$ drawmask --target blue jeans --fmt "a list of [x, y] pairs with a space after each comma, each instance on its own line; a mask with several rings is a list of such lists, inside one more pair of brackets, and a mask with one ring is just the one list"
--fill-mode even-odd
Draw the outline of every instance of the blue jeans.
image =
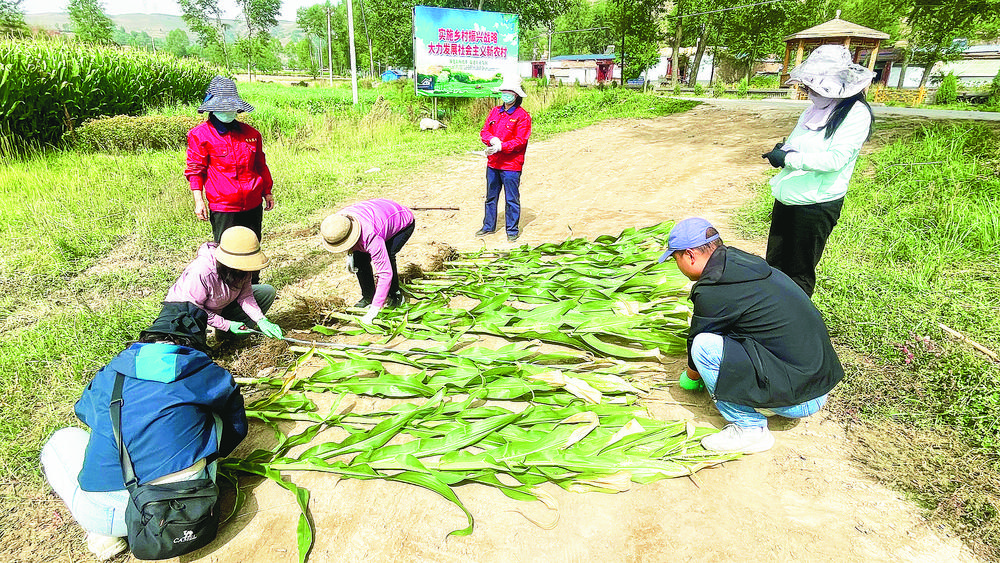
[[[49, 484], [70, 510], [74, 518], [86, 531], [108, 536], [127, 537], [125, 513], [130, 493], [126, 490], [98, 492], [84, 491], [79, 484], [78, 477], [83, 465], [86, 449], [90, 439], [90, 433], [80, 428], [67, 427], [56, 431], [43, 447], [40, 456], [44, 474]], [[190, 479], [215, 478], [217, 464], [214, 460]], [[222, 420], [215, 414], [216, 439], [221, 439]]]
[[[723, 356], [724, 338], [718, 334], [702, 333], [695, 336], [691, 351], [692, 360], [722, 416], [728, 421], [742, 427], [766, 427], [768, 418], [753, 407], [715, 399], [715, 390]], [[790, 418], [803, 418], [816, 413], [823, 407], [827, 399], [827, 394], [797, 405], [782, 407], [770, 407], [766, 409], [778, 415]]]
[[519, 231], [518, 227], [520, 211], [519, 188], [521, 172], [517, 171], [501, 170], [487, 167], [487, 192], [485, 206], [485, 215], [483, 225], [483, 230], [491, 232], [496, 230], [497, 210], [499, 195], [502, 187], [504, 191], [506, 204], [505, 212], [506, 230], [508, 235], [517, 235]]
[[[385, 244], [389, 259], [392, 272], [388, 295], [392, 297], [398, 294], [400, 290], [396, 257], [413, 233], [415, 229], [415, 221], [386, 240]], [[369, 302], [373, 302], [377, 289], [377, 285], [371, 263], [371, 254], [361, 251], [353, 251], [354, 265], [357, 269], [356, 275], [362, 292], [362, 297]]]

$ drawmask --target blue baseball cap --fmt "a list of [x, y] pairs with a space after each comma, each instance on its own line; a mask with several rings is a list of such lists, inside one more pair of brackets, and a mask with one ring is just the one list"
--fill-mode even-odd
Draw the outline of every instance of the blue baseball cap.
[[668, 248], [657, 262], [661, 263], [669, 260], [674, 252], [698, 247], [721, 238], [718, 233], [707, 237], [707, 230], [714, 227], [708, 221], [702, 218], [693, 217], [685, 219], [677, 223], [671, 230], [668, 237]]

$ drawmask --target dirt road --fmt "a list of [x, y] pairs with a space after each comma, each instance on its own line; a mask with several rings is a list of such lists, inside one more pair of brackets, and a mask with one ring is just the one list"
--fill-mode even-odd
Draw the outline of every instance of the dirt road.
[[[384, 482], [333, 481], [324, 476], [300, 475], [294, 480], [312, 489], [317, 542], [312, 561], [725, 561], [758, 559], [784, 561], [968, 561], [975, 559], [955, 540], [930, 529], [914, 506], [866, 478], [850, 460], [844, 429], [821, 414], [790, 428], [775, 427], [778, 445], [771, 451], [698, 473], [696, 478], [664, 481], [615, 495], [567, 493], [555, 486], [547, 487], [560, 504], [559, 523], [552, 531], [537, 527], [515, 511], [522, 510], [538, 520], [550, 521], [553, 515], [537, 504], [517, 503], [486, 487], [462, 486], [457, 492], [476, 519], [476, 530], [470, 537], [444, 539], [447, 533], [464, 525], [462, 513], [435, 494], [413, 487]], [[727, 222], [731, 210], [747, 199], [768, 168], [759, 154], [791, 130], [796, 114], [784, 109], [729, 111], [701, 106], [689, 112], [655, 120], [608, 122], [529, 145], [522, 187], [522, 240], [529, 245], [561, 240], [570, 235], [590, 237], [698, 214], [716, 223], [730, 243], [761, 253], [762, 243], [737, 240]], [[460, 208], [458, 212], [417, 211], [418, 228], [400, 261], [421, 263], [440, 242], [462, 249], [510, 246], [502, 231], [479, 240], [472, 235], [482, 224], [484, 159], [471, 154], [443, 163], [435, 170], [416, 174], [411, 184], [385, 188], [384, 195], [411, 206]], [[293, 561], [295, 557], [295, 511], [288, 494], [268, 482], [255, 489], [248, 515], [226, 532], [230, 539], [201, 554], [206, 561]], [[672, 388], [658, 391], [647, 405], [656, 417], [693, 419], [697, 424], [723, 425], [708, 397]], [[358, 288], [338, 265], [325, 274], [300, 283], [288, 293], [333, 292], [351, 302], [359, 298]]]
[[[449, 531], [466, 526], [462, 512], [435, 494], [415, 487], [380, 481], [337, 481], [326, 475], [298, 474], [292, 480], [311, 489], [316, 538], [312, 562], [370, 561], [975, 561], [959, 541], [930, 528], [913, 505], [862, 475], [851, 459], [844, 429], [821, 414], [790, 427], [771, 419], [777, 442], [773, 450], [698, 473], [696, 478], [661, 481], [617, 494], [571, 494], [555, 486], [545, 487], [559, 502], [558, 525], [549, 531], [530, 523], [518, 510], [546, 523], [555, 516], [538, 503], [516, 502], [485, 486], [462, 486], [456, 491], [477, 520], [472, 536], [444, 538]], [[762, 243], [736, 240], [728, 223], [729, 212], [751, 195], [751, 186], [763, 178], [768, 168], [758, 155], [791, 130], [796, 115], [785, 109], [727, 110], [702, 106], [686, 113], [654, 120], [609, 122], [530, 144], [522, 187], [522, 242], [530, 245], [577, 236], [591, 237], [697, 214], [714, 221], [728, 242], [758, 253]], [[383, 195], [412, 206], [461, 208], [456, 212], [417, 212], [417, 232], [400, 257], [401, 264], [426, 261], [440, 242], [462, 249], [510, 246], [501, 231], [482, 240], [472, 237], [481, 224], [485, 163], [470, 153], [414, 174], [412, 182], [359, 196]], [[289, 493], [266, 481], [253, 489], [241, 515], [221, 533], [221, 539], [183, 562], [295, 562], [297, 510]], [[707, 396], [671, 388], [658, 389], [646, 404], [657, 418], [685, 418], [701, 425], [723, 425]], [[338, 262], [326, 272], [285, 289], [281, 299], [286, 305], [300, 296], [337, 295], [352, 303], [360, 296], [356, 284]], [[277, 260], [303, 251], [319, 242], [308, 239], [271, 252]], [[264, 439], [266, 430], [256, 426], [241, 452]]]

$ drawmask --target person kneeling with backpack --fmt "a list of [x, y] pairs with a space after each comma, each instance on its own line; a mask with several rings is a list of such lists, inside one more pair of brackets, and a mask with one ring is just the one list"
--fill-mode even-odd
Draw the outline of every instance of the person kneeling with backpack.
[[125, 551], [127, 535], [134, 555], [142, 559], [170, 558], [202, 547], [214, 539], [219, 519], [217, 503], [216, 460], [231, 453], [248, 432], [243, 398], [231, 374], [205, 355], [206, 312], [189, 303], [168, 303], [154, 323], [131, 345], [97, 373], [75, 405], [75, 414], [91, 431], [70, 427], [57, 430], [41, 450], [41, 461], [46, 478], [87, 533], [88, 548], [102, 561]]

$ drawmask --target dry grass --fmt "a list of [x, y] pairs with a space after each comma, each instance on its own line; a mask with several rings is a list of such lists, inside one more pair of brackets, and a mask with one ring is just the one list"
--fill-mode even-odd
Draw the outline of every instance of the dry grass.
[[957, 433], [917, 428], [889, 421], [876, 423], [856, 423], [849, 426], [850, 435], [853, 439], [853, 456], [871, 477], [901, 491], [929, 510], [929, 520], [953, 528], [977, 555], [990, 561], [1000, 561], [1000, 475], [998, 461], [993, 453], [970, 448]]
[[314, 326], [325, 321], [330, 311], [342, 311], [348, 306], [343, 298], [325, 295], [316, 297], [296, 295], [294, 304], [284, 308], [279, 312], [273, 314], [271, 320], [275, 322], [285, 330], [309, 330]]
[[234, 352], [232, 356], [224, 361], [220, 358], [218, 362], [236, 377], [258, 377], [261, 371], [290, 364], [295, 360], [295, 355], [289, 351], [289, 345], [284, 341], [266, 338], [261, 341], [240, 348]]

